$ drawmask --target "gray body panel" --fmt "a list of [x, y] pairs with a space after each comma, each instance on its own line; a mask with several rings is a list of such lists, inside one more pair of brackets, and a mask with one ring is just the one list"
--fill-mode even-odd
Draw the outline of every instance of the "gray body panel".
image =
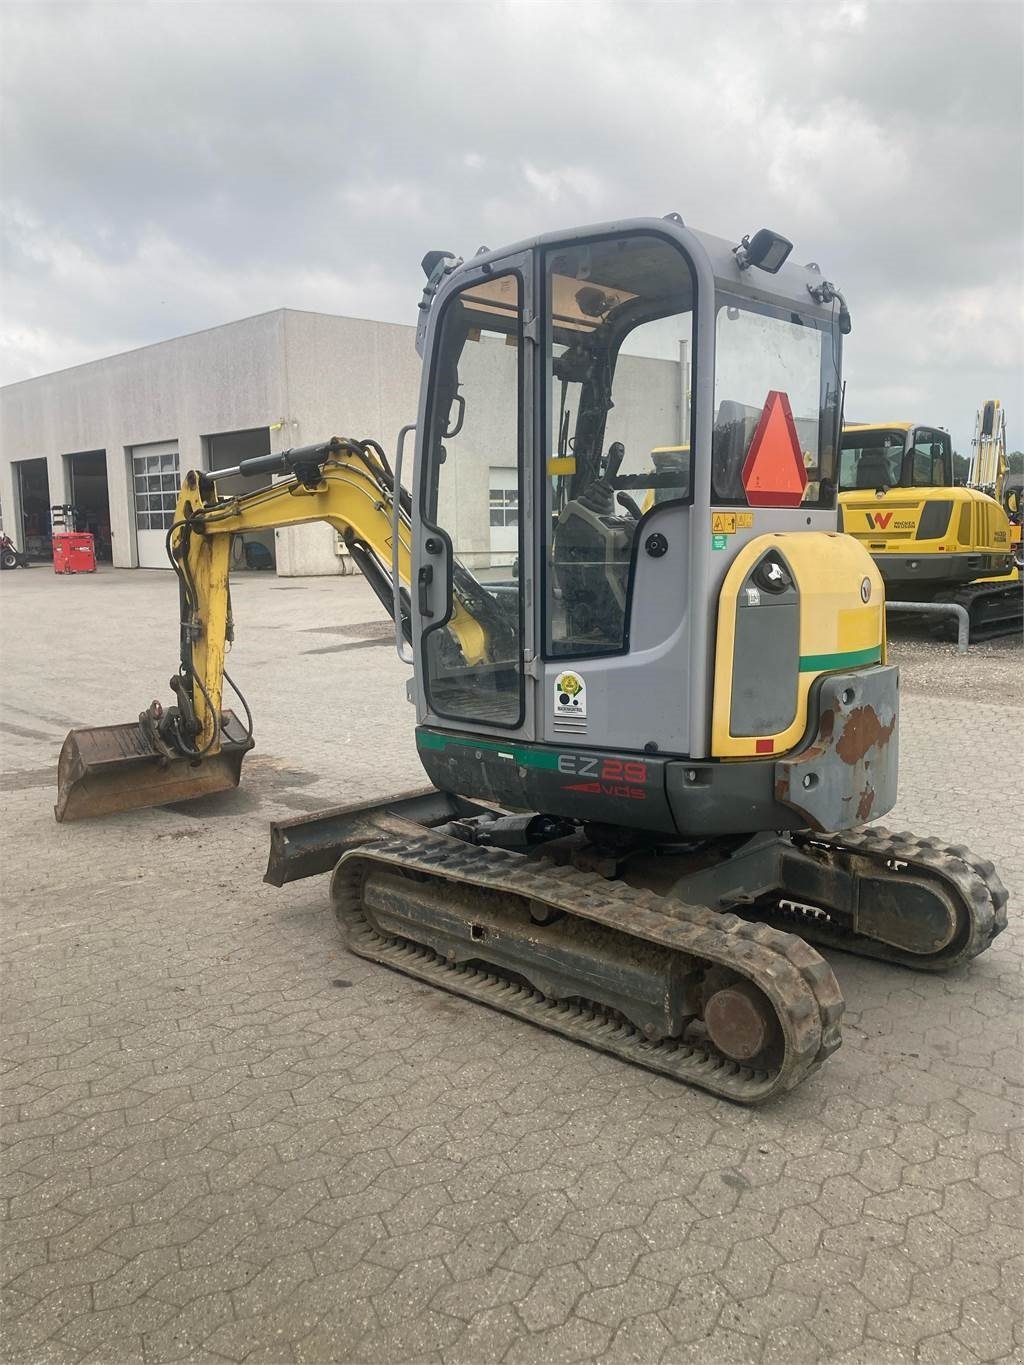
[[[570, 666], [586, 680], [588, 701], [586, 728], [572, 738], [573, 745], [642, 752], [648, 742], [656, 742], [661, 753], [688, 754], [692, 665], [690, 573], [692, 560], [689, 531], [692, 520], [690, 507], [670, 504], [651, 510], [637, 531], [638, 550], [635, 563], [628, 653], [575, 661]], [[562, 738], [554, 721], [553, 704], [555, 680], [567, 665], [561, 660], [543, 661], [536, 695], [537, 732], [545, 741], [557, 743]], [[652, 534], [662, 533], [669, 544], [665, 553], [656, 559], [645, 552], [643, 542]]]
[[635, 761], [630, 755], [588, 750], [563, 737], [556, 746], [525, 746], [488, 742], [425, 727], [416, 732], [421, 759], [431, 781], [442, 791], [493, 802], [502, 807], [643, 830], [666, 841], [783, 829], [841, 830], [884, 815], [895, 803], [898, 773], [898, 670], [890, 664], [826, 676], [813, 688], [809, 702], [810, 727], [798, 749], [786, 757], [730, 763], [697, 763], [647, 755]]
[[737, 736], [755, 736], [781, 733], [793, 725], [797, 703], [797, 673], [799, 662], [799, 591], [794, 580], [776, 596], [757, 585], [754, 570], [750, 570], [740, 591], [736, 609], [729, 734]]

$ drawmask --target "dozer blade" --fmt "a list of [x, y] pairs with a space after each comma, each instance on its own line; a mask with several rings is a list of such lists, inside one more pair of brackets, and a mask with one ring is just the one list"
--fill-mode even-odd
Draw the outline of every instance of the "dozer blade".
[[253, 746], [253, 740], [232, 712], [223, 711], [220, 752], [197, 761], [182, 756], [169, 759], [157, 749], [139, 722], [72, 730], [65, 739], [58, 762], [58, 793], [54, 813], [59, 823], [168, 804], [237, 788], [243, 757]]

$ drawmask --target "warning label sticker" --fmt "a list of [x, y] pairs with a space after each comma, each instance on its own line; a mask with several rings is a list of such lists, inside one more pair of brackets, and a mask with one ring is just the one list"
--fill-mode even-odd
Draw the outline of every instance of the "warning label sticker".
[[734, 534], [737, 528], [737, 514], [733, 512], [712, 512], [711, 533], [722, 534]]
[[581, 675], [568, 669], [557, 676], [554, 683], [554, 714], [556, 718], [570, 716], [577, 718], [587, 718], [586, 685]]
[[754, 523], [754, 514], [751, 512], [740, 512], [736, 514], [736, 524], [739, 529], [747, 529], [752, 527]]

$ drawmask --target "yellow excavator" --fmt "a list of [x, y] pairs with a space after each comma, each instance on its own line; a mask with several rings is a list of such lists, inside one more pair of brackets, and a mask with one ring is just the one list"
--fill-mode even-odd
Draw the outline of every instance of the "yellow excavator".
[[[376, 441], [341, 438], [185, 478], [167, 543], [180, 594], [180, 648], [171, 706], [152, 705], [126, 725], [70, 732], [59, 760], [58, 820], [179, 801], [234, 785], [254, 740], [252, 716], [223, 710], [225, 651], [235, 631], [228, 580], [232, 536], [320, 519], [335, 526], [395, 622], [397, 651], [412, 664], [418, 751], [431, 786], [273, 824], [267, 880], [274, 885], [329, 872], [336, 913], [351, 952], [728, 1099], [755, 1104], [796, 1086], [839, 1045], [843, 1000], [820, 945], [928, 971], [948, 969], [983, 952], [1006, 924], [1006, 894], [992, 865], [962, 847], [869, 824], [894, 805], [897, 779], [899, 671], [887, 661], [882, 578], [865, 548], [836, 530], [842, 339], [851, 326], [843, 294], [815, 268], [788, 264], [790, 243], [768, 228], [733, 243], [694, 231], [675, 214], [556, 233], [463, 259], [429, 253], [416, 342], [424, 363], [411, 494], [403, 489], [404, 430], [391, 463]], [[218, 478], [282, 476], [244, 495], [221, 495]], [[692, 402], [681, 403], [681, 345], [695, 358]], [[342, 702], [322, 697], [324, 724], [346, 727]]]
[[1021, 630], [1024, 605], [1015, 559], [1020, 543], [1019, 510], [1004, 507], [990, 487], [955, 485], [950, 435], [942, 429], [904, 421], [872, 424], [844, 424], [839, 475], [839, 526], [868, 550], [882, 574], [890, 600], [913, 602], [950, 601], [968, 609], [971, 641]]

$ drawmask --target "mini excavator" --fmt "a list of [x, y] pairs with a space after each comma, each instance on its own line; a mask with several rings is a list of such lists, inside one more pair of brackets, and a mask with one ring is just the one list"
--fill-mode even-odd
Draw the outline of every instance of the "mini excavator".
[[[728, 1099], [755, 1104], [794, 1087], [839, 1045], [843, 997], [818, 945], [935, 972], [979, 955], [1006, 924], [1006, 894], [992, 866], [961, 847], [869, 825], [894, 805], [897, 779], [899, 670], [887, 661], [882, 578], [866, 549], [836, 529], [842, 338], [851, 329], [846, 301], [816, 267], [788, 264], [791, 243], [767, 228], [734, 243], [695, 232], [675, 214], [551, 234], [466, 259], [430, 252], [416, 341], [424, 363], [411, 494], [401, 484], [407, 427], [391, 461], [375, 441], [343, 438], [244, 461], [236, 470], [187, 473], [166, 542], [181, 596], [180, 660], [169, 707], [154, 703], [132, 724], [71, 732], [59, 759], [58, 820], [179, 801], [237, 784], [254, 725], [222, 707], [226, 651], [234, 632], [228, 577], [232, 535], [322, 520], [335, 527], [395, 622], [397, 652], [415, 667], [416, 745], [431, 785], [375, 803], [345, 806], [273, 825], [267, 881], [275, 885], [329, 871], [336, 913], [351, 952]], [[263, 486], [237, 497], [217, 493], [224, 475], [262, 476]]]
[[[968, 609], [971, 642], [1022, 630], [1024, 607], [1020, 578], [1020, 513], [1015, 494], [1002, 493], [1006, 466], [999, 403], [990, 401], [979, 410], [970, 483], [955, 485], [950, 435], [942, 429], [908, 422], [844, 425], [841, 443], [839, 489], [839, 526], [862, 544], [874, 558], [892, 601], [923, 602], [950, 601]], [[938, 629], [956, 629], [944, 620]]]

